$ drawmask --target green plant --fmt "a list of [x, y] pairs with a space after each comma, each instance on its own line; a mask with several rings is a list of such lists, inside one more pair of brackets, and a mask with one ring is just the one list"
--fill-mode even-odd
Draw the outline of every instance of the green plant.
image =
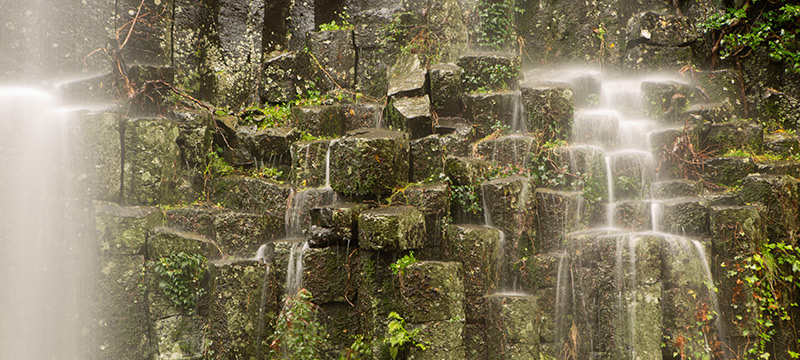
[[704, 30], [714, 32], [714, 44], [711, 52], [723, 59], [732, 57], [739, 58], [748, 56], [752, 50], [764, 48], [771, 59], [785, 63], [789, 71], [800, 72], [800, 38], [797, 33], [800, 29], [800, 6], [791, 0], [754, 0], [745, 2], [739, 8], [731, 7], [722, 12], [714, 14], [698, 26]]
[[464, 211], [474, 214], [482, 212], [482, 207], [478, 193], [478, 187], [481, 185], [458, 185], [456, 186], [451, 186], [451, 201], [455, 201]]
[[477, 6], [477, 12], [479, 23], [475, 32], [477, 36], [477, 43], [482, 47], [490, 49], [502, 50], [510, 47], [515, 37], [514, 15], [515, 16], [514, 0], [480, 0]]
[[360, 360], [364, 358], [369, 355], [369, 348], [364, 341], [364, 335], [356, 335], [352, 344], [340, 355], [339, 360]]
[[397, 312], [391, 312], [388, 316], [390, 321], [387, 330], [387, 336], [383, 342], [388, 348], [389, 353], [393, 359], [396, 359], [401, 350], [403, 350], [407, 345], [412, 345], [422, 350], [427, 348], [423, 343], [419, 342], [414, 339], [419, 333], [420, 329], [415, 329], [409, 333], [405, 327], [405, 320]]
[[269, 167], [265, 167], [259, 171], [253, 172], [253, 176], [267, 179], [278, 180], [283, 177], [283, 172], [275, 168]]
[[217, 146], [214, 151], [207, 154], [208, 160], [206, 167], [204, 171], [204, 175], [208, 177], [213, 176], [223, 176], [228, 175], [234, 172], [234, 168], [228, 164], [222, 156], [223, 149], [221, 147]]
[[154, 264], [153, 269], [159, 278], [159, 282], [158, 286], [172, 303], [175, 306], [187, 310], [195, 308], [197, 299], [205, 293], [205, 289], [201, 286], [201, 282], [205, 276], [206, 264], [206, 258], [198, 254], [190, 254], [183, 252], [159, 258]]
[[400, 276], [404, 274], [405, 269], [409, 266], [419, 261], [414, 256], [413, 250], [409, 252], [409, 253], [400, 258], [394, 263], [390, 264], [393, 274]]
[[271, 337], [270, 350], [270, 358], [279, 358], [303, 360], [314, 360], [319, 359], [318, 348], [325, 336], [323, 327], [317, 320], [317, 305], [312, 303], [313, 297], [311, 293], [305, 289], [300, 289], [295, 296], [285, 295], [283, 302], [283, 306], [276, 321], [275, 330]]
[[353, 29], [353, 25], [349, 23], [349, 15], [345, 13], [340, 14], [340, 19], [341, 19], [340, 23], [335, 20], [328, 23], [322, 24], [319, 25], [319, 30], [322, 31], [348, 30]]

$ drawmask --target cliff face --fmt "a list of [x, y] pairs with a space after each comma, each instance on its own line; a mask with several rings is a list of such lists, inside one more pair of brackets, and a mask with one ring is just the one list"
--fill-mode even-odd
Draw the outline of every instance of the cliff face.
[[111, 105], [110, 109], [81, 115], [73, 130], [85, 145], [78, 153], [90, 165], [78, 171], [95, 204], [96, 239], [100, 249], [99, 302], [103, 320], [95, 332], [99, 359], [216, 358], [223, 359], [301, 358], [516, 359], [622, 359], [745, 358], [767, 352], [780, 360], [799, 348], [796, 337], [798, 198], [800, 164], [798, 76], [757, 48], [739, 62], [712, 61], [717, 33], [700, 27], [723, 8], [707, 1], [343, 0], [92, 0], [79, 3], [12, 4], [0, 14], [1, 80], [74, 78], [57, 87], [65, 99]]

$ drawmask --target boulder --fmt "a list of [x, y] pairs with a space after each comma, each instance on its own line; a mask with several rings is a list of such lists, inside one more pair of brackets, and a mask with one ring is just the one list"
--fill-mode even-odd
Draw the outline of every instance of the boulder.
[[351, 277], [351, 273], [356, 271], [355, 257], [351, 258], [347, 247], [328, 247], [321, 249], [310, 248], [303, 251], [303, 287], [313, 294], [313, 301], [318, 304], [337, 302], [355, 301], [357, 294], [356, 276]]
[[[500, 240], [500, 231], [493, 228], [477, 225], [447, 225], [445, 232], [448, 245], [448, 254], [453, 260], [461, 263], [463, 267], [464, 285], [464, 291], [467, 296], [482, 296], [495, 290], [498, 286], [499, 262], [501, 261], [499, 252]], [[468, 310], [474, 304], [467, 300], [467, 321], [473, 321], [469, 314], [479, 314], [480, 311]]]
[[210, 193], [210, 201], [232, 210], [236, 211], [260, 214], [268, 214], [274, 217], [282, 217], [286, 214], [287, 200], [294, 189], [290, 187], [279, 183], [257, 178], [237, 175], [224, 176], [226, 177], [215, 178], [209, 183]]
[[83, 166], [76, 166], [79, 172], [73, 176], [78, 180], [78, 185], [81, 190], [86, 192], [89, 197], [96, 200], [119, 201], [121, 196], [120, 191], [122, 152], [118, 118], [116, 112], [106, 112], [78, 114], [79, 121], [74, 122], [76, 126], [69, 128], [74, 135], [77, 144], [74, 148], [75, 156]]
[[463, 270], [462, 265], [457, 262], [420, 261], [407, 266], [400, 274], [400, 292], [404, 305], [403, 317], [410, 323], [423, 323], [433, 321], [452, 322], [463, 322], [465, 317], [464, 310], [464, 293]]
[[340, 105], [322, 105], [318, 106], [303, 106], [293, 107], [291, 111], [292, 115], [292, 124], [300, 130], [306, 131], [315, 136], [340, 136], [344, 134], [344, 121], [343, 110]]
[[356, 50], [354, 46], [353, 32], [349, 30], [334, 30], [309, 33], [306, 39], [306, 47], [312, 56], [311, 62], [312, 67], [316, 68], [317, 76], [322, 81], [318, 84], [322, 90], [335, 90], [340, 88], [351, 91], [355, 90], [356, 68]]
[[283, 237], [285, 224], [283, 215], [277, 216], [269, 214], [235, 213], [229, 211], [214, 215], [213, 221], [215, 237], [214, 241], [225, 258], [253, 258], [261, 244]]
[[703, 144], [710, 150], [722, 154], [729, 150], [741, 150], [751, 152], [756, 154], [761, 153], [763, 146], [763, 130], [761, 125], [745, 120], [737, 120], [733, 121], [712, 124]]
[[261, 100], [268, 103], [284, 103], [292, 101], [298, 98], [305, 97], [309, 90], [313, 88], [311, 84], [317, 79], [315, 67], [310, 58], [305, 52], [291, 51], [293, 52], [285, 52], [272, 57], [267, 58], [264, 62], [263, 68], [261, 90]]
[[520, 93], [517, 91], [505, 91], [503, 92], [479, 93], [469, 93], [464, 95], [464, 112], [465, 120], [469, 121], [475, 129], [476, 135], [479, 139], [486, 136], [505, 127], [514, 130], [518, 130], [522, 129], [520, 124], [513, 124], [514, 115], [519, 111]]
[[223, 209], [191, 206], [192, 207], [184, 207], [169, 209], [164, 212], [164, 219], [167, 226], [174, 229], [184, 231], [196, 233], [209, 239], [215, 239], [213, 220], [214, 215], [219, 214]]
[[571, 140], [571, 134], [574, 106], [573, 94], [571, 89], [566, 87], [546, 87], [531, 85], [523, 85], [521, 89], [521, 102], [528, 118], [527, 128], [531, 130], [544, 134], [545, 138], [552, 139]]
[[396, 63], [391, 69], [388, 75], [388, 87], [387, 96], [390, 98], [413, 97], [422, 97], [426, 92], [427, 77], [428, 73], [426, 68], [422, 66], [418, 56], [414, 54], [409, 55], [404, 55], [399, 57]]
[[151, 229], [161, 225], [163, 216], [162, 212], [158, 209], [153, 207], [123, 207], [115, 203], [105, 202], [95, 202], [95, 235], [102, 255], [144, 255], [148, 233]]

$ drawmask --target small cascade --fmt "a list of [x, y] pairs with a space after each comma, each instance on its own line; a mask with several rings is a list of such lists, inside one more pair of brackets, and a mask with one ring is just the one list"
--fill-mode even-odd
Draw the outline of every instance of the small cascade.
[[530, 130], [528, 130], [527, 118], [524, 107], [521, 102], [521, 94], [517, 91], [513, 98], [512, 109], [511, 116], [512, 114], [511, 125], [511, 131], [517, 133], [526, 133]]
[[335, 140], [334, 140], [330, 142], [329, 143], [326, 151], [325, 160], [325, 177], [324, 188], [329, 189], [331, 188], [330, 177], [330, 164], [331, 146], [334, 144]]
[[[558, 357], [584, 358], [597, 351], [604, 352], [609, 356], [630, 359], [647, 357], [660, 352], [661, 329], [643, 328], [642, 321], [661, 315], [660, 305], [652, 301], [661, 296], [660, 277], [667, 274], [656, 275], [657, 287], [648, 284], [654, 271], [665, 272], [671, 265], [662, 265], [659, 256], [653, 256], [653, 250], [683, 247], [681, 260], [695, 264], [699, 273], [705, 273], [702, 282], [709, 287], [708, 302], [713, 311], [720, 314], [710, 269], [704, 247], [699, 241], [662, 233], [662, 205], [665, 199], [651, 200], [651, 185], [656, 178], [654, 155], [650, 152], [649, 134], [660, 129], [654, 120], [643, 117], [641, 89], [642, 80], [602, 82], [598, 105], [576, 110], [573, 118], [572, 143], [567, 150], [570, 172], [584, 177], [577, 190], [583, 191], [591, 176], [603, 176], [592, 184], [606, 183], [604, 228], [566, 234], [566, 250], [558, 254], [558, 267], [555, 287], [554, 330]], [[613, 283], [612, 295], [617, 301], [615, 313], [603, 315], [601, 299], [605, 290], [598, 283]], [[612, 344], [591, 344], [595, 332], [608, 326], [614, 331]], [[592, 224], [579, 218], [584, 215], [578, 202], [578, 224]], [[719, 340], [724, 334], [720, 321], [715, 321]], [[606, 276], [597, 270], [609, 268], [614, 270]], [[575, 338], [583, 338], [584, 344], [576, 343]], [[491, 217], [485, 215], [487, 225], [491, 224]], [[645, 232], [632, 232], [622, 227], [639, 231], [651, 229]], [[540, 202], [539, 207], [554, 205]], [[574, 230], [565, 227], [564, 232]], [[598, 349], [594, 346], [611, 347]], [[601, 298], [586, 298], [590, 295]]]
[[308, 241], [304, 241], [302, 242], [295, 242], [291, 247], [288, 264], [285, 291], [287, 295], [295, 295], [302, 288], [303, 276], [303, 256], [305, 252], [309, 247]]

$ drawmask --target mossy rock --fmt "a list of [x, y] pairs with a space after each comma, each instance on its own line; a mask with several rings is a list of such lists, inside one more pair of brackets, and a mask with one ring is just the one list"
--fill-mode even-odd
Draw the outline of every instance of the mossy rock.
[[425, 94], [418, 97], [412, 97], [392, 98], [386, 109], [385, 119], [390, 127], [408, 132], [412, 139], [417, 139], [428, 135], [432, 133], [433, 129], [430, 101], [429, 95]]
[[260, 317], [265, 315], [260, 312], [266, 267], [255, 260], [238, 260], [235, 261], [212, 262], [209, 268], [212, 287], [209, 294], [211, 301], [208, 315], [206, 317], [206, 338], [210, 340], [205, 343], [204, 353], [212, 352], [234, 358], [255, 358], [259, 353], [263, 354], [266, 335], [258, 333], [259, 327]]
[[292, 191], [291, 187], [272, 181], [251, 177], [236, 175], [231, 175], [219, 178], [215, 178], [210, 181], [210, 201], [226, 208], [236, 211], [261, 214], [268, 214], [278, 218], [286, 214], [287, 201]]
[[181, 167], [180, 150], [177, 143], [179, 132], [178, 122], [159, 117], [157, 118], [147, 118], [125, 121], [124, 130], [124, 141], [123, 196], [125, 204], [138, 205], [150, 205], [175, 203], [179, 200], [177, 189], [183, 180], [184, 171]]
[[163, 213], [158, 209], [153, 207], [122, 207], [115, 203], [101, 202], [95, 202], [95, 234], [102, 255], [144, 255], [148, 234], [151, 229], [162, 224]]
[[408, 355], [405, 359], [412, 360], [455, 360], [468, 359], [465, 356], [465, 348], [463, 343], [464, 323], [463, 317], [459, 318], [453, 318], [442, 321], [433, 321], [422, 323], [407, 324], [408, 331], [414, 331], [419, 330], [417, 337], [425, 346], [424, 350], [417, 347], [411, 347]]
[[260, 245], [270, 240], [274, 240], [283, 236], [285, 223], [284, 216], [276, 216], [269, 214], [261, 214], [224, 212], [213, 216], [213, 220], [215, 237], [214, 241], [226, 258], [253, 258]]
[[703, 143], [709, 150], [722, 154], [729, 150], [741, 150], [751, 152], [755, 154], [761, 154], [763, 146], [763, 130], [761, 125], [745, 120], [737, 120], [712, 125]]
[[[464, 274], [464, 286], [466, 295], [473, 296], [482, 296], [493, 291], [497, 287], [499, 259], [500, 234], [498, 229], [477, 225], [447, 225], [445, 232], [449, 248], [450, 258], [463, 264]], [[471, 303], [467, 302], [468, 308]]]
[[685, 234], [687, 236], [705, 236], [709, 234], [709, 228], [708, 207], [706, 202], [699, 198], [680, 198], [663, 202], [661, 206], [661, 218], [659, 221], [663, 230], [669, 233]]
[[420, 97], [424, 95], [426, 91], [427, 77], [428, 73], [427, 68], [423, 67], [420, 62], [419, 57], [415, 54], [403, 54], [398, 57], [396, 64], [390, 70], [388, 77], [388, 86], [387, 97], [396, 99], [404, 97]]
[[692, 50], [689, 46], [662, 46], [644, 44], [631, 48], [626, 54], [624, 60], [624, 64], [627, 69], [639, 72], [656, 71], [676, 71], [687, 65], [691, 65], [694, 60]]
[[319, 249], [311, 248], [305, 250], [303, 254], [303, 286], [314, 295], [314, 302], [318, 304], [333, 302], [344, 303], [348, 301], [352, 302], [356, 300], [357, 292], [356, 280], [349, 275], [356, 270], [355, 258], [350, 258], [346, 247], [328, 247]]
[[729, 186], [736, 186], [741, 184], [743, 178], [756, 170], [756, 165], [750, 157], [719, 157], [707, 160], [704, 164], [703, 169], [703, 178], [714, 183]]
[[473, 185], [481, 181], [488, 172], [490, 165], [489, 163], [481, 159], [469, 157], [451, 156], [447, 156], [445, 160], [445, 173], [454, 185]]
[[164, 218], [167, 226], [174, 229], [196, 233], [210, 239], [214, 238], [213, 216], [223, 211], [222, 209], [216, 208], [198, 207], [192, 206], [190, 207], [185, 207], [169, 209], [164, 212]]
[[359, 215], [359, 243], [360, 247], [367, 250], [384, 251], [398, 251], [421, 248], [423, 244], [425, 229], [425, 220], [423, 214], [415, 208], [410, 206], [389, 206], [370, 210], [363, 212]]
[[296, 142], [291, 145], [292, 177], [292, 181], [296, 186], [303, 187], [320, 187], [325, 186], [327, 166], [330, 159], [329, 152], [333, 140], [323, 139], [325, 140], [305, 141]]
[[120, 138], [118, 113], [110, 111], [78, 115], [81, 121], [70, 122], [70, 132], [80, 145], [73, 148], [75, 158], [80, 160], [83, 166], [76, 166], [79, 170], [75, 177], [81, 189], [85, 189], [88, 195], [93, 199], [109, 201], [120, 201], [120, 191], [122, 151]]
[[341, 105], [336, 104], [332, 105], [302, 106], [293, 107], [291, 111], [292, 117], [292, 125], [315, 136], [340, 136], [344, 134], [344, 115]]
[[348, 195], [365, 196], [385, 195], [391, 193], [393, 189], [408, 180], [409, 168], [409, 146], [407, 134], [384, 129], [365, 129], [350, 132], [344, 137], [333, 142], [331, 146], [331, 185], [334, 190]]
[[487, 53], [483, 54], [467, 54], [463, 55], [457, 60], [456, 64], [463, 69], [462, 81], [464, 90], [470, 92], [483, 88], [495, 91], [517, 89], [523, 76], [520, 69], [521, 63], [520, 57], [515, 55], [498, 53]]
[[564, 243], [563, 235], [567, 232], [578, 230], [585, 227], [577, 216], [577, 204], [581, 196], [581, 192], [564, 192], [540, 188], [535, 190], [536, 202], [536, 209], [537, 233], [534, 245], [534, 251], [537, 253], [545, 253], [561, 249]]
[[151, 230], [149, 233], [147, 245], [147, 256], [148, 260], [157, 260], [162, 257], [166, 257], [175, 254], [181, 253], [202, 255], [208, 259], [220, 259], [222, 255], [220, 248], [211, 240], [197, 234], [163, 227], [158, 227]]
[[465, 317], [464, 308], [464, 292], [463, 269], [461, 263], [455, 262], [420, 261], [407, 266], [400, 274], [400, 293], [404, 305], [403, 316], [409, 323], [422, 323], [432, 321], [446, 321], [450, 320], [463, 321]]
[[511, 295], [493, 295], [487, 297], [489, 304], [488, 338], [498, 340], [489, 342], [489, 359], [534, 359], [539, 358], [539, 337], [537, 332], [538, 328], [536, 322], [538, 310], [537, 300], [534, 296]]
[[475, 129], [477, 138], [482, 138], [494, 132], [497, 125], [511, 128], [516, 124], [512, 124], [512, 119], [514, 119], [514, 112], [517, 111], [516, 105], [521, 97], [519, 91], [504, 91], [500, 92], [492, 92], [468, 93], [463, 96], [464, 106], [464, 114], [465, 120], [469, 121]]
[[432, 110], [437, 113], [440, 117], [456, 116], [461, 112], [463, 91], [462, 80], [462, 76], [463, 70], [458, 66], [452, 63], [439, 63], [431, 66], [429, 72], [430, 76], [431, 96]]
[[521, 87], [521, 101], [526, 113], [528, 116], [528, 122], [527, 126], [529, 130], [538, 132], [544, 135], [548, 139], [570, 140], [571, 138], [574, 107], [573, 93], [571, 88], [562, 86], [549, 87], [525, 84]]

